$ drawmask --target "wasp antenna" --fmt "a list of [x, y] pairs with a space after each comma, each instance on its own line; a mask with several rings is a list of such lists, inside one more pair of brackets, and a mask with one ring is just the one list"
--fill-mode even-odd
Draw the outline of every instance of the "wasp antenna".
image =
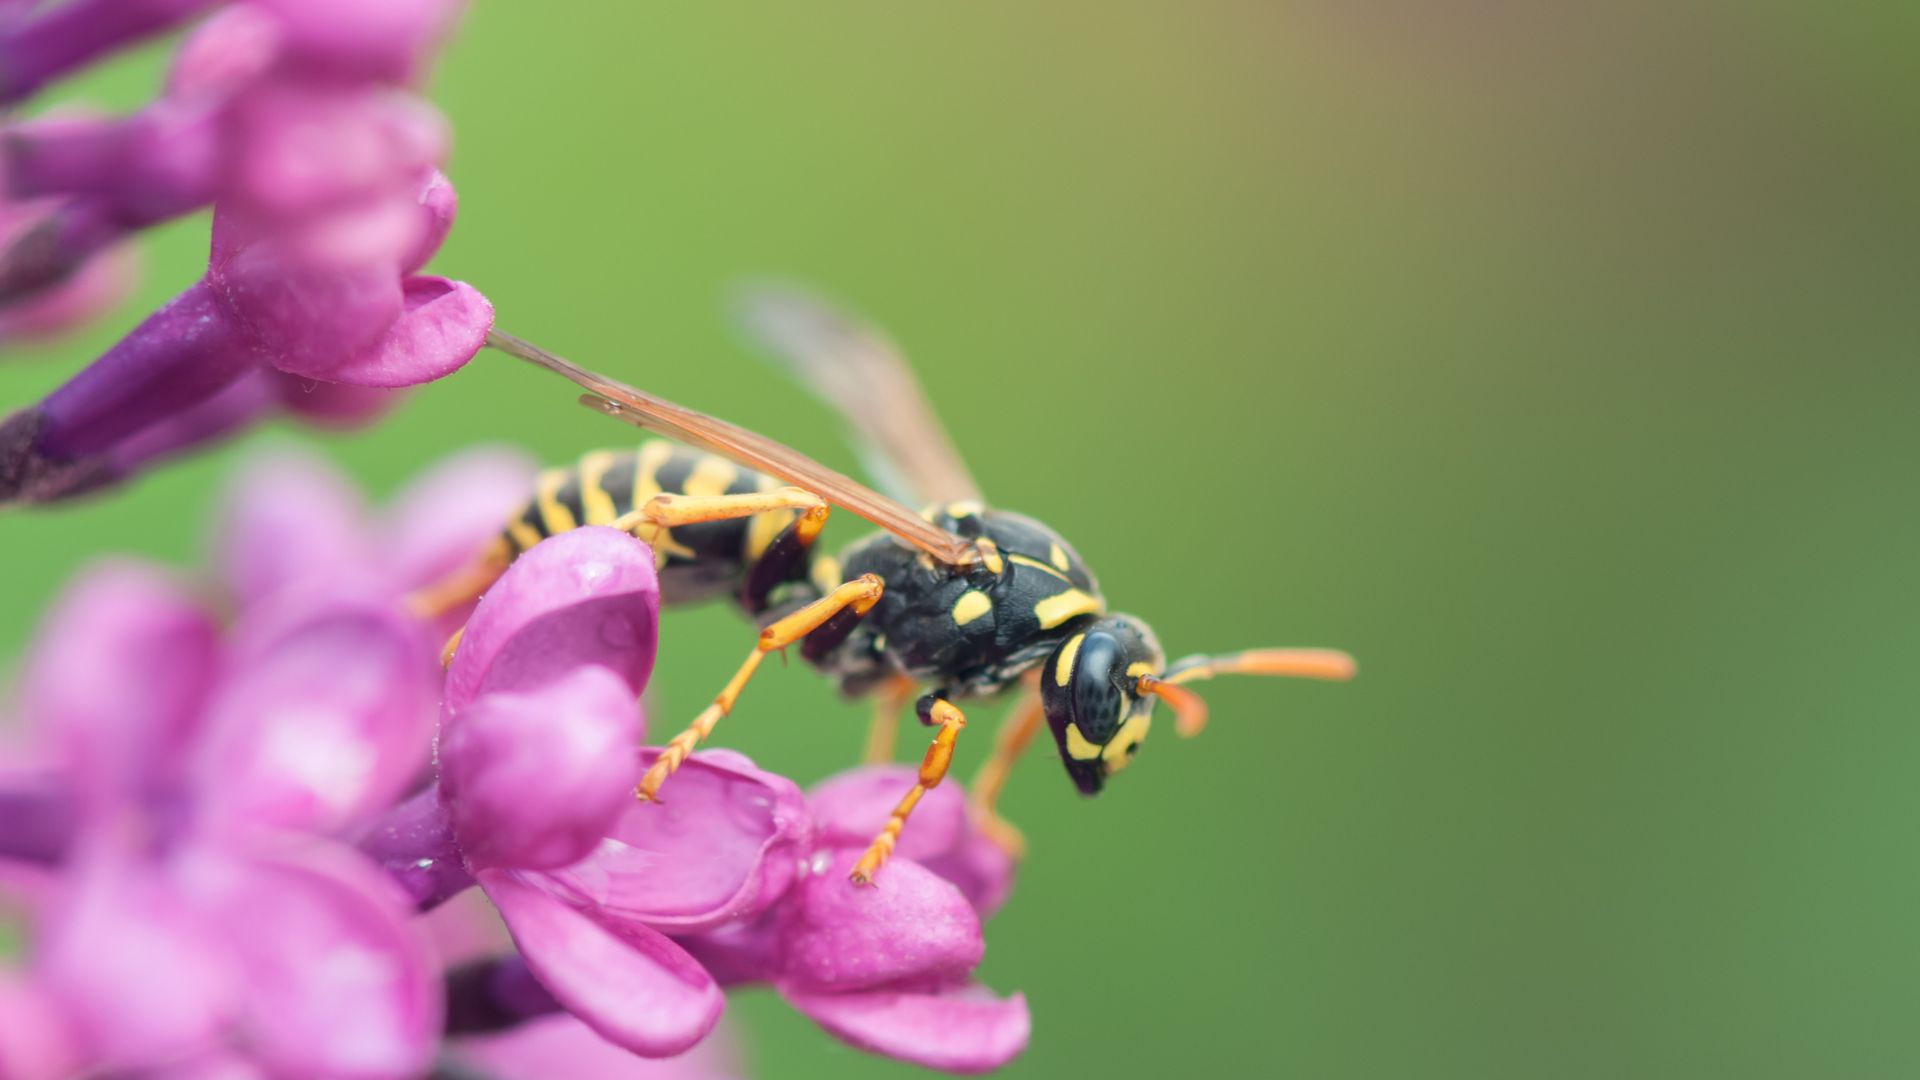
[[1136, 693], [1141, 696], [1151, 695], [1165, 702], [1174, 713], [1176, 734], [1188, 738], [1198, 735], [1206, 726], [1208, 709], [1203, 699], [1195, 692], [1153, 675], [1140, 676], [1136, 683]]
[[1181, 684], [1208, 679], [1224, 674], [1311, 678], [1332, 681], [1348, 681], [1356, 675], [1358, 665], [1352, 656], [1340, 650], [1305, 648], [1276, 648], [1251, 650], [1218, 656], [1197, 655], [1184, 658], [1170, 665], [1164, 678], [1168, 683]]

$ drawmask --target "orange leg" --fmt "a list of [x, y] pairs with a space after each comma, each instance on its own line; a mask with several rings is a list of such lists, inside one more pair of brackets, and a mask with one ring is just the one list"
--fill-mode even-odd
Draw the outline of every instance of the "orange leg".
[[901, 676], [885, 684], [877, 691], [873, 713], [870, 721], [864, 759], [868, 765], [887, 763], [894, 760], [900, 713], [914, 695], [917, 685], [911, 678]]
[[993, 753], [976, 774], [969, 790], [969, 802], [975, 824], [991, 840], [1015, 859], [1023, 858], [1026, 852], [1026, 843], [1020, 831], [997, 813], [997, 800], [1014, 764], [1029, 746], [1045, 720], [1039, 692], [1029, 687], [1000, 727]]
[[939, 730], [923, 758], [916, 783], [894, 808], [887, 822], [850, 873], [850, 880], [856, 885], [870, 885], [876, 872], [891, 854], [908, 817], [924, 793], [942, 783], [950, 764], [955, 740], [967, 721], [960, 710], [944, 698], [936, 697], [926, 717], [939, 726]]
[[432, 620], [479, 597], [504, 573], [513, 560], [512, 548], [504, 538], [497, 538], [480, 558], [438, 581], [410, 593], [404, 601], [411, 614], [423, 620]]
[[696, 747], [708, 737], [720, 718], [729, 714], [743, 688], [768, 653], [788, 648], [844, 609], [851, 608], [857, 615], [865, 615], [881, 597], [884, 586], [879, 576], [869, 574], [837, 587], [832, 593], [764, 627], [755, 647], [713, 702], [687, 728], [672, 738], [637, 786], [636, 794], [641, 800], [658, 802], [658, 789]]

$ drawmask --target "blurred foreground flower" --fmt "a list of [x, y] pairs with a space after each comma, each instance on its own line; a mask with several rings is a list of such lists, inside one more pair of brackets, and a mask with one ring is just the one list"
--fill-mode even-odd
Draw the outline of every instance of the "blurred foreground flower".
[[[115, 482], [140, 467], [283, 410], [322, 423], [355, 423], [379, 413], [397, 388], [437, 379], [462, 365], [480, 349], [493, 317], [487, 300], [466, 284], [418, 273], [446, 236], [455, 212], [454, 190], [436, 167], [448, 148], [444, 123], [432, 108], [405, 91], [461, 6], [458, 0], [248, 0], [218, 12], [183, 42], [163, 95], [142, 112], [118, 118], [59, 116], [17, 124], [0, 136], [8, 192], [13, 198], [46, 200], [55, 208], [0, 253], [0, 312], [65, 282], [98, 253], [141, 228], [212, 203], [215, 213], [207, 273], [49, 398], [0, 425], [0, 502], [50, 502]], [[0, 28], [0, 56], [32, 54], [31, 73], [0, 90], [16, 97], [72, 65], [47, 57], [84, 58], [209, 6], [158, 0], [81, 0]], [[99, 16], [83, 24], [62, 16], [69, 8], [88, 8]]]

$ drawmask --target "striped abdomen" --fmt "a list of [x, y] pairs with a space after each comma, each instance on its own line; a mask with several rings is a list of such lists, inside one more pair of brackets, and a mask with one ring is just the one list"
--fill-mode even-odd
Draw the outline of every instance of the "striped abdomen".
[[[739, 494], [777, 489], [779, 482], [709, 454], [657, 439], [644, 444], [635, 452], [598, 451], [585, 455], [574, 467], [549, 469], [540, 475], [535, 497], [507, 526], [503, 537], [515, 557], [548, 536], [584, 525], [608, 525], [659, 493], [698, 495]], [[674, 603], [705, 599], [739, 587], [746, 572], [794, 517], [795, 512], [781, 509], [746, 518], [701, 523], [668, 530], [641, 524], [633, 532], [653, 547], [665, 602]]]

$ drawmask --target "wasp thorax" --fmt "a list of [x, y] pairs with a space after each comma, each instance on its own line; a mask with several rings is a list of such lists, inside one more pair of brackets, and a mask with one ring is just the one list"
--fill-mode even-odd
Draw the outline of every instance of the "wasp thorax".
[[1149, 732], [1153, 699], [1135, 693], [1139, 676], [1161, 672], [1165, 658], [1149, 627], [1132, 616], [1116, 615], [1095, 620], [1062, 643], [1040, 673], [1044, 711], [1069, 775], [1083, 794], [1098, 794], [1108, 776], [1124, 768]]

